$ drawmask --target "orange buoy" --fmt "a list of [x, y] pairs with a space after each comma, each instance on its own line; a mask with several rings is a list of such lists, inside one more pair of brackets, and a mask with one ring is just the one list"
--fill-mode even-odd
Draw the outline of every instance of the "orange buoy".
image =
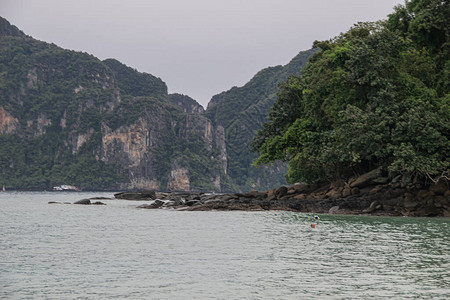
[[311, 228], [315, 228], [315, 224], [311, 224]]

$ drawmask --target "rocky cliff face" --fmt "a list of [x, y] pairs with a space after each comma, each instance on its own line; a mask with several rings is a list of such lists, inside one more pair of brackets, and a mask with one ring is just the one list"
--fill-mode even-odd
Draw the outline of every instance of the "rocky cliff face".
[[0, 133], [1, 135], [8, 134], [12, 134], [16, 132], [19, 124], [18, 119], [11, 116], [11, 114], [6, 111], [3, 107], [0, 107]]
[[[244, 87], [236, 88], [213, 97], [207, 111], [193, 99], [185, 95], [169, 94], [166, 84], [160, 79], [150, 74], [141, 73], [113, 59], [102, 61], [88, 54], [62, 49], [54, 45], [34, 40], [0, 17], [0, 182], [10, 189], [48, 189], [56, 185], [67, 184], [76, 185], [86, 189], [136, 189], [226, 191], [267, 188], [281, 183], [283, 167], [254, 169], [250, 165], [253, 156], [249, 154], [248, 143], [259, 128], [273, 102], [277, 83], [288, 75], [286, 67], [279, 66], [261, 71]], [[298, 72], [310, 52], [297, 62], [288, 66]]]
[[65, 50], [29, 37], [0, 17], [0, 72], [2, 76], [0, 87], [0, 181], [10, 188], [28, 188], [47, 189], [67, 182], [88, 189], [99, 189], [110, 188], [176, 190], [221, 190], [221, 179], [226, 170], [227, 161], [223, 131], [215, 127], [209, 119], [205, 117], [203, 108], [195, 100], [183, 95], [168, 95], [166, 84], [160, 79], [149, 74], [141, 73], [112, 59], [101, 61], [88, 54]]
[[113, 130], [103, 123], [101, 130], [102, 143], [101, 147], [102, 151], [101, 159], [108, 163], [118, 162], [119, 166], [124, 170], [128, 170], [133, 177], [138, 174], [145, 175], [152, 172], [152, 165], [148, 163], [151, 162], [151, 148], [156, 142], [154, 138], [151, 138], [152, 133], [148, 126], [147, 120], [139, 119], [138, 121], [128, 126], [122, 126], [115, 130]]
[[168, 185], [168, 190], [175, 191], [190, 191], [191, 189], [190, 181], [189, 176], [189, 172], [188, 168], [180, 167], [175, 161], [171, 168]]

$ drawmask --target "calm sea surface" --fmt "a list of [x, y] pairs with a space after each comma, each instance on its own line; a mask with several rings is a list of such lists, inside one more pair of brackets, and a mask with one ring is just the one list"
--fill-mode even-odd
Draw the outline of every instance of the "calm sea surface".
[[[428, 218], [398, 218], [322, 215], [317, 223], [311, 214], [284, 212], [191, 212], [135, 209], [144, 202], [116, 200], [102, 200], [107, 206], [51, 205], [47, 201], [71, 202], [94, 196], [112, 197], [112, 193], [32, 193], [0, 192], [0, 299], [450, 299], [450, 219]], [[311, 223], [317, 224], [315, 229], [311, 228]]]

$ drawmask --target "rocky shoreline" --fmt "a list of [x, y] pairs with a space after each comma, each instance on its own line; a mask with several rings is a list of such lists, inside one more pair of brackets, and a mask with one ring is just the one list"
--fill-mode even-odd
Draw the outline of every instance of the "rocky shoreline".
[[[331, 182], [299, 183], [289, 186], [284, 186], [263, 192], [255, 191], [244, 193], [224, 193], [182, 192], [159, 192], [151, 190], [139, 191], [127, 191], [114, 194], [114, 198], [101, 198], [81, 199], [73, 204], [94, 205], [105, 205], [100, 200], [111, 200], [118, 199], [151, 202], [136, 206], [141, 209], [172, 209], [190, 211], [208, 211], [212, 210], [229, 211], [235, 210], [250, 211], [278, 210], [314, 213], [344, 214], [391, 216], [440, 217], [450, 217], [450, 199], [449, 180], [443, 180], [426, 186], [412, 182], [408, 176], [402, 176], [391, 179], [381, 177], [382, 173], [377, 169], [362, 175], [347, 182], [341, 181]], [[48, 202], [51, 204], [59, 202]]]
[[170, 208], [180, 210], [197, 211], [220, 210], [224, 211], [237, 210], [249, 211], [278, 210], [317, 213], [379, 215], [394, 216], [409, 216], [430, 217], [435, 216], [450, 217], [450, 192], [447, 181], [442, 180], [425, 188], [418, 184], [409, 183], [408, 178], [398, 178], [391, 180], [381, 177], [379, 171], [375, 170], [359, 177], [349, 182], [339, 181], [331, 183], [300, 183], [262, 192], [254, 191], [243, 193], [211, 194], [198, 192], [162, 192], [148, 191], [115, 193], [115, 199], [142, 200], [155, 200], [150, 204], [144, 204], [137, 207], [144, 209], [159, 209]]

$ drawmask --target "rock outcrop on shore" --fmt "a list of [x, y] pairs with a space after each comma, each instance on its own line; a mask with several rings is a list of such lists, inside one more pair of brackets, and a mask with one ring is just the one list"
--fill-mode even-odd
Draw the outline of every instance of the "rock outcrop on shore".
[[134, 200], [140, 200], [144, 201], [148, 200], [152, 200], [156, 199], [156, 195], [155, 191], [151, 190], [144, 190], [146, 191], [134, 192], [122, 192], [114, 194], [115, 199]]
[[[265, 210], [280, 210], [317, 213], [385, 215], [394, 216], [439, 216], [450, 217], [450, 191], [448, 185], [448, 181], [442, 180], [425, 188], [418, 184], [413, 184], [399, 178], [390, 181], [386, 178], [380, 177], [381, 173], [375, 170], [348, 182], [338, 181], [332, 183], [318, 182], [310, 184], [300, 183], [289, 186], [285, 186], [263, 192], [253, 191], [246, 193], [213, 194], [190, 192], [174, 192], [170, 193], [156, 192], [154, 199], [158, 199], [150, 204], [142, 204], [139, 208], [155, 209], [160, 208], [171, 208], [192, 211], [222, 210], [226, 211], [233, 210], [258, 211]], [[123, 192], [120, 199], [125, 199]]]

